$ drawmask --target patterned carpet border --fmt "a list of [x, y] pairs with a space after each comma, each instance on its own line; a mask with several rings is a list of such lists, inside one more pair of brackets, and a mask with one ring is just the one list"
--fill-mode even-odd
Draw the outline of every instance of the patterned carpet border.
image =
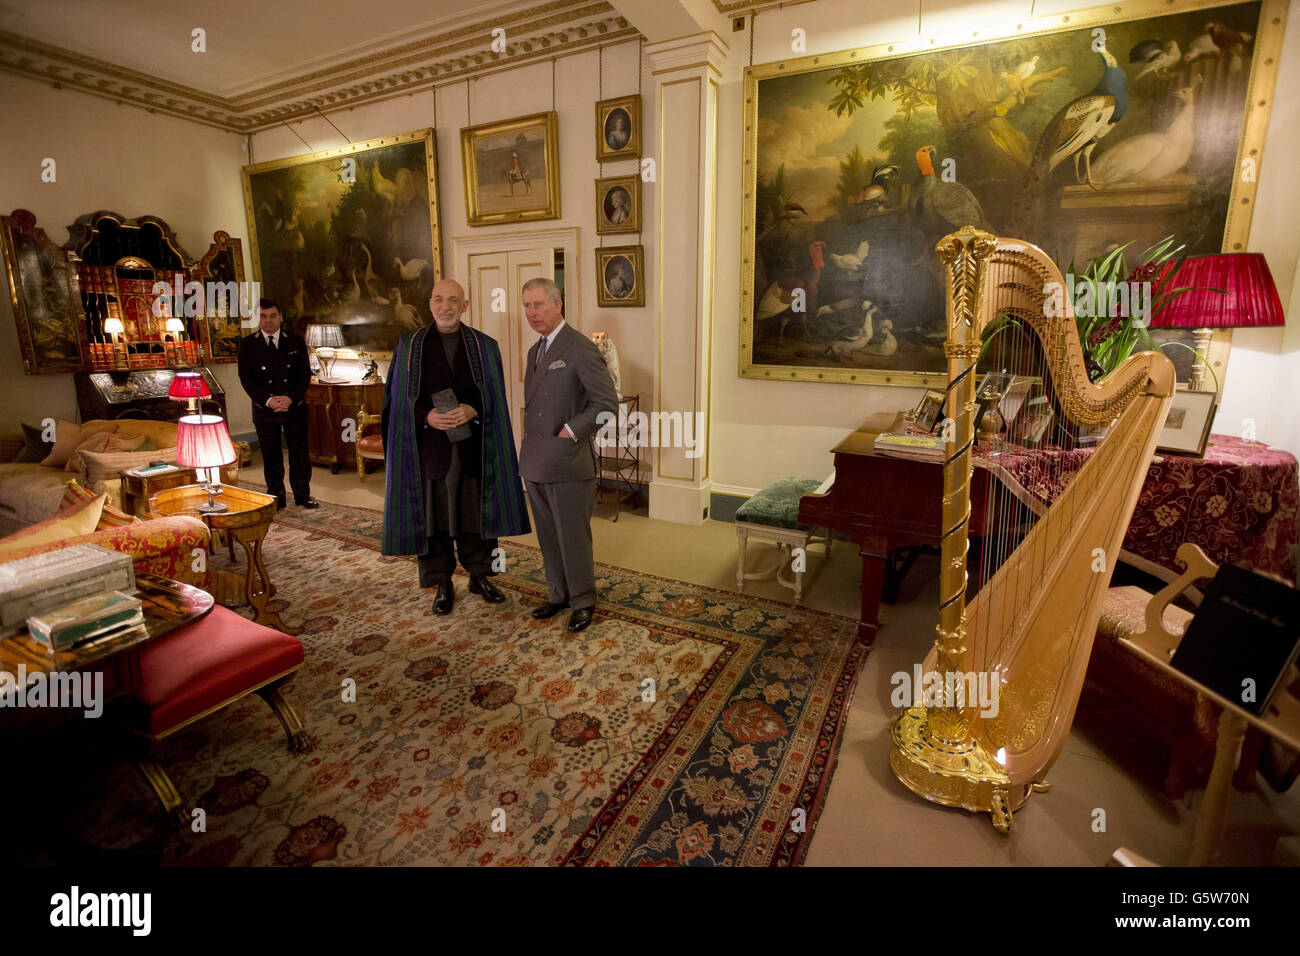
[[[716, 841], [741, 865], [798, 865], [806, 856], [829, 787], [853, 690], [869, 647], [854, 640], [856, 620], [785, 603], [597, 563], [598, 615], [676, 633], [684, 619], [721, 647], [721, 653], [568, 852], [553, 862], [565, 865], [673, 865], [671, 849], [675, 844], [677, 859], [707, 864]], [[814, 642], [844, 641], [843, 658], [820, 667], [796, 725], [790, 729], [788, 748], [764, 758], [783, 773], [767, 782], [759, 811], [744, 829], [709, 831], [709, 811], [737, 798], [726, 792], [699, 794], [715, 781], [705, 773], [728, 762], [737, 777], [767, 770], [736, 763], [734, 743], [749, 736], [745, 761], [758, 761], [751, 748], [781, 741], [774, 730], [751, 726], [735, 716], [742, 707], [775, 717], [770, 707], [786, 689], [764, 666], [792, 667], [789, 661], [773, 652]], [[311, 511], [289, 509], [277, 516], [277, 524], [378, 552], [383, 513], [369, 508], [328, 504]], [[526, 557], [511, 560], [511, 572], [496, 577], [498, 585], [540, 600], [547, 594], [539, 550], [529, 545], [511, 541]], [[626, 594], [611, 593], [610, 582], [630, 576], [653, 585], [664, 598], [647, 603], [645, 587]], [[713, 607], [744, 608], [722, 627], [694, 619]], [[802, 833], [793, 823], [795, 808], [804, 810]], [[707, 726], [696, 710], [708, 703]], [[707, 808], [702, 821], [698, 809], [702, 801]], [[414, 558], [388, 559], [413, 564]], [[824, 708], [818, 718], [808, 712]]]

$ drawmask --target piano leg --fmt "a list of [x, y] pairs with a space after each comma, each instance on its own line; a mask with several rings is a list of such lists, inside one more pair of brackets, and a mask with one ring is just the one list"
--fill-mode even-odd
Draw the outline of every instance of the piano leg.
[[869, 645], [873, 645], [879, 628], [878, 616], [882, 587], [888, 562], [888, 541], [884, 537], [872, 536], [863, 539], [860, 543], [860, 554], [862, 561], [861, 604], [858, 639]]

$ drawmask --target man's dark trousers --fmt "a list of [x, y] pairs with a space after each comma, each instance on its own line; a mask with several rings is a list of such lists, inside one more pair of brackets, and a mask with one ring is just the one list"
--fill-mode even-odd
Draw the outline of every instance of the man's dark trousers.
[[254, 422], [263, 459], [264, 475], [268, 494], [278, 497], [285, 497], [284, 476], [285, 472], [281, 439], [282, 431], [289, 448], [289, 473], [290, 485], [296, 502], [306, 501], [310, 496], [311, 469], [308, 440], [308, 421], [304, 407], [302, 416], [286, 422]]
[[470, 574], [487, 577], [495, 573], [492, 568], [493, 552], [498, 546], [498, 538], [484, 538], [476, 533], [463, 531], [454, 538], [445, 534], [430, 536], [428, 542], [428, 553], [418, 556], [419, 584], [421, 588], [435, 588], [450, 580], [456, 567], [458, 551], [460, 563]]

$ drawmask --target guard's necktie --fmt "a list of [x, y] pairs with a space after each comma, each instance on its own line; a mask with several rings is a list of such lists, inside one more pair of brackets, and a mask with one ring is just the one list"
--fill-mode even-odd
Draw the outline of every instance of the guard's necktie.
[[269, 348], [275, 349], [275, 342], [273, 336], [267, 334], [266, 341]]

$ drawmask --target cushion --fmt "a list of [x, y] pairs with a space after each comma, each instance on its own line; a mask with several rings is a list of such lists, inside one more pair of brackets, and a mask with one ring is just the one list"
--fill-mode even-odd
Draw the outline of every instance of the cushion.
[[55, 442], [49, 454], [40, 464], [47, 466], [61, 468], [65, 466], [68, 459], [85, 439], [99, 431], [116, 431], [116, 423], [107, 421], [94, 421], [80, 425], [60, 419], [56, 425]]
[[47, 457], [54, 446], [54, 442], [46, 442], [43, 437], [43, 429], [36, 426], [22, 424], [22, 428], [25, 438], [25, 446], [17, 454], [13, 461], [18, 462], [41, 462]]
[[109, 431], [98, 431], [85, 438], [77, 447], [65, 463], [64, 470], [75, 473], [80, 473], [84, 467], [81, 456], [83, 451], [100, 452], [105, 451], [113, 437], [113, 433]]
[[16, 521], [18, 525], [10, 530], [55, 516], [60, 509], [60, 502], [69, 476], [62, 470], [43, 466], [38, 463], [0, 463], [0, 512]]
[[84, 460], [82, 456], [84, 452], [121, 452], [137, 450], [145, 440], [143, 435], [123, 436], [107, 431], [101, 431], [95, 433], [81, 443], [76, 450], [69, 458], [64, 470], [78, 474], [84, 473]]
[[767, 486], [747, 500], [736, 512], [734, 520], [791, 529], [808, 527], [798, 522], [799, 503], [802, 497], [817, 490], [823, 482], [817, 479], [785, 477]]
[[[116, 507], [106, 499], [99, 522], [95, 530], [99, 531], [109, 528], [138, 523], [140, 519], [134, 516], [127, 514]], [[68, 482], [61, 504], [61, 509], [83, 501], [97, 497], [97, 493], [82, 486], [75, 479]]]
[[215, 606], [204, 618], [143, 646], [139, 662], [141, 682], [134, 696], [146, 711], [138, 719], [152, 735], [162, 735], [197, 716], [218, 707], [301, 664], [304, 656], [300, 640], [253, 622], [221, 606]]
[[99, 495], [89, 500], [79, 502], [62, 510], [54, 517], [30, 526], [0, 540], [0, 554], [58, 541], [94, 532], [101, 517], [105, 496]]
[[364, 436], [358, 440], [358, 447], [361, 451], [378, 455], [383, 455], [383, 444], [382, 437], [378, 435]]
[[[1143, 589], [1133, 586], [1109, 588], [1105, 598], [1097, 630], [1098, 634], [1118, 641], [1132, 636], [1145, 630], [1146, 608], [1153, 595]], [[1171, 634], [1182, 635], [1192, 617], [1191, 613], [1170, 603], [1163, 612], [1163, 624]]]
[[119, 478], [122, 470], [143, 466], [159, 457], [159, 451], [137, 451], [116, 452], [83, 452], [82, 457], [85, 463], [84, 484], [93, 487], [96, 482]]

